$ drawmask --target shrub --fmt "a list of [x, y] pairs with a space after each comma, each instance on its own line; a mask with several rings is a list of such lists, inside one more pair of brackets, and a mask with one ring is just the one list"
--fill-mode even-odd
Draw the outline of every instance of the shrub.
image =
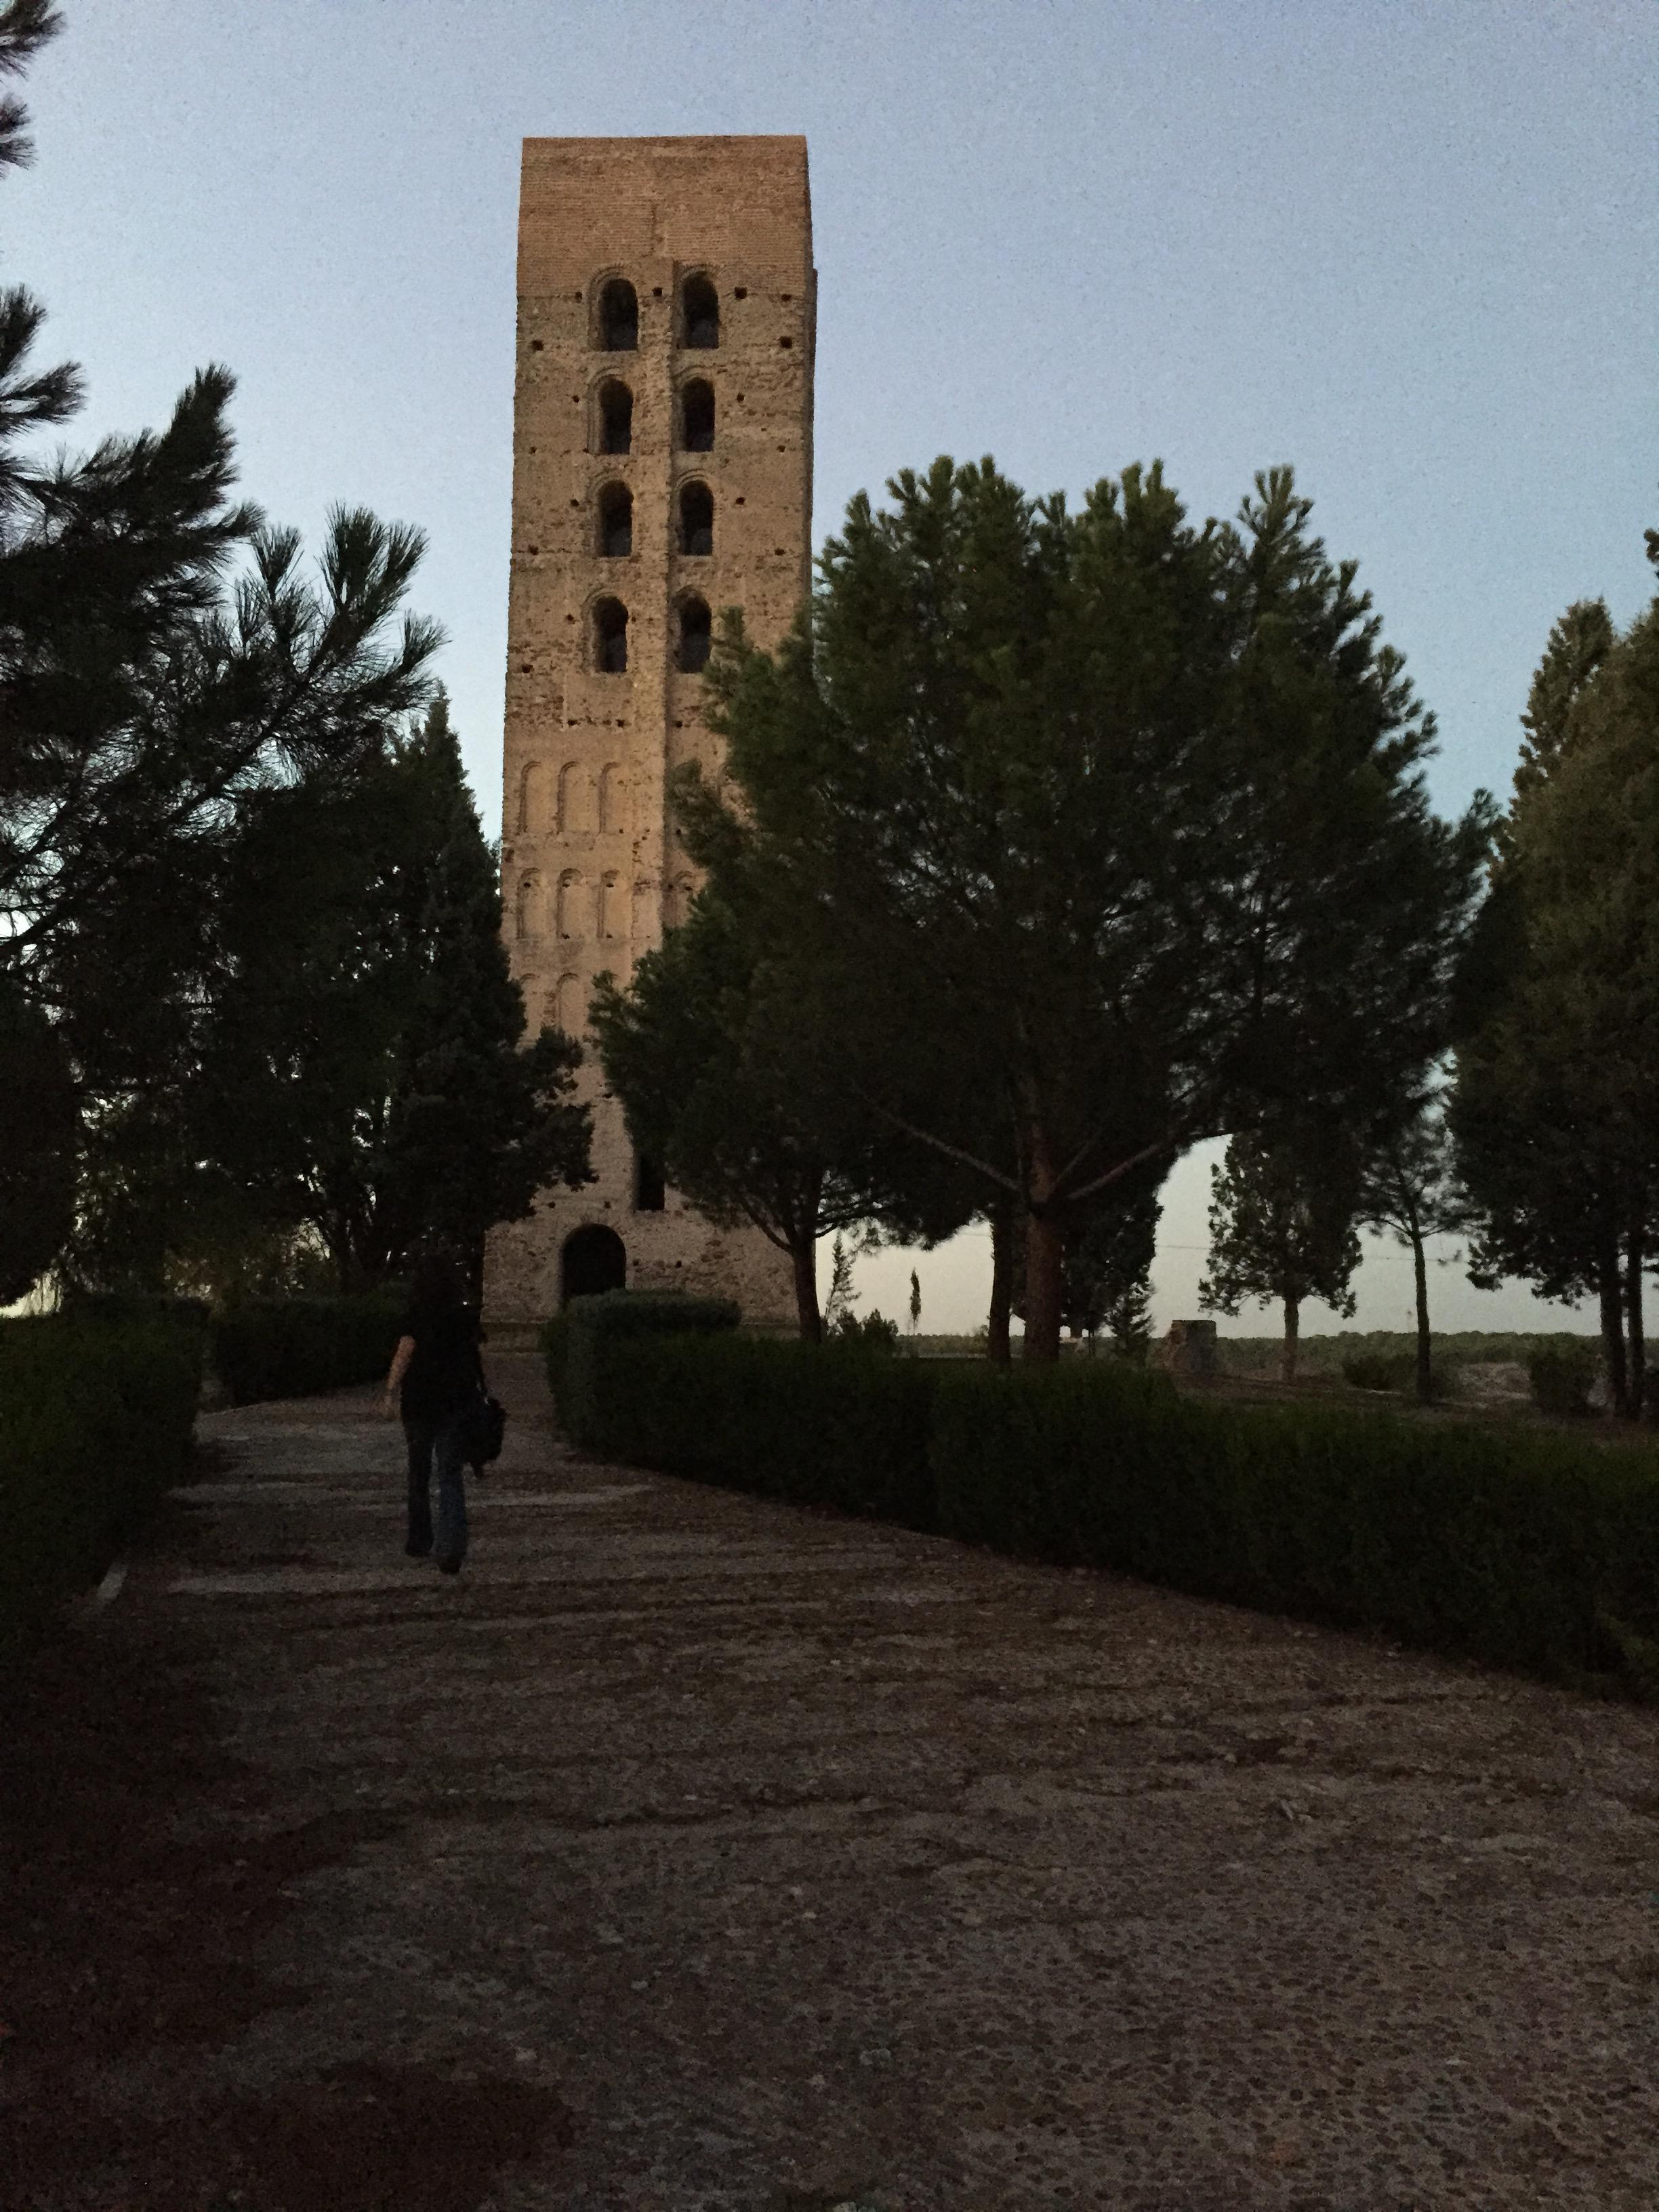
[[738, 1305], [729, 1301], [693, 1297], [684, 1293], [617, 1291], [577, 1299], [544, 1329], [542, 1342], [559, 1420], [571, 1440], [583, 1449], [606, 1449], [605, 1410], [611, 1403], [619, 1358], [641, 1338], [671, 1334], [702, 1335], [736, 1330], [741, 1315]]
[[586, 1439], [610, 1456], [772, 1497], [858, 1511], [1060, 1565], [1105, 1567], [1205, 1596], [1395, 1637], [1588, 1686], [1659, 1685], [1659, 1455], [1642, 1444], [1598, 1449], [1559, 1435], [1492, 1431], [1304, 1403], [1238, 1407], [1183, 1395], [1165, 1377], [1110, 1359], [1036, 1371], [853, 1357], [846, 1347], [756, 1341], [721, 1334], [589, 1332], [575, 1322], [572, 1346], [592, 1342]]
[[389, 1288], [354, 1296], [248, 1302], [214, 1316], [209, 1331], [210, 1365], [234, 1404], [303, 1395], [378, 1379], [389, 1370], [404, 1304], [400, 1290]]
[[1526, 1362], [1534, 1405], [1547, 1414], [1559, 1417], [1582, 1416], [1589, 1413], [1589, 1392], [1601, 1370], [1600, 1348], [1590, 1340], [1542, 1346], [1531, 1353]]
[[929, 1452], [932, 1402], [939, 1370], [930, 1364], [869, 1356], [866, 1347], [680, 1333], [604, 1342], [598, 1369], [599, 1414], [592, 1439], [610, 1457], [772, 1498], [882, 1517], [916, 1528], [929, 1528], [936, 1520]]
[[167, 1317], [115, 1322], [55, 1316], [0, 1323], [0, 1642], [9, 1642], [66, 1594], [95, 1585], [114, 1555], [186, 1469], [201, 1377], [203, 1332]]
[[1345, 1380], [1354, 1388], [1375, 1391], [1399, 1392], [1413, 1387], [1415, 1373], [1415, 1360], [1407, 1355], [1361, 1354], [1344, 1358], [1341, 1370]]
[[1068, 1564], [1104, 1565], [1200, 1595], [1346, 1626], [1381, 1628], [1416, 1644], [1574, 1679], [1620, 1666], [1617, 1626], [1650, 1638], [1659, 1627], [1659, 1461], [1645, 1448], [1595, 1451], [1556, 1437], [1504, 1435], [1307, 1406], [1224, 1407], [1181, 1397], [1166, 1380], [1103, 1365], [1036, 1376], [955, 1371], [939, 1390], [933, 1447], [942, 1532]]
[[836, 1345], [857, 1346], [879, 1353], [894, 1353], [898, 1350], [900, 1334], [897, 1322], [884, 1318], [878, 1310], [863, 1317], [849, 1311], [842, 1313], [827, 1331], [827, 1340]]
[[[1391, 1354], [1362, 1353], [1348, 1356], [1340, 1363], [1343, 1377], [1353, 1388], [1415, 1396], [1416, 1386], [1416, 1354], [1412, 1352]], [[1453, 1395], [1456, 1364], [1444, 1365], [1435, 1360], [1430, 1370], [1430, 1400], [1441, 1401]]]

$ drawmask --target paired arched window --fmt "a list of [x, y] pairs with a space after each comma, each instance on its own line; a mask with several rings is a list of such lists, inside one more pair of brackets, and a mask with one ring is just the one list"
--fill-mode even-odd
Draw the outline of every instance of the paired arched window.
[[713, 553], [714, 500], [708, 486], [696, 481], [683, 485], [678, 499], [679, 549], [684, 555], [708, 556]]
[[627, 484], [614, 483], [604, 485], [598, 497], [598, 550], [602, 557], [625, 558], [632, 554], [632, 529], [633, 496]]
[[698, 274], [686, 277], [681, 289], [681, 337], [684, 347], [714, 349], [720, 345], [720, 312], [718, 296], [713, 283], [706, 275]]
[[682, 389], [680, 406], [681, 446], [688, 452], [706, 452], [714, 450], [715, 427], [715, 403], [713, 385], [699, 378], [686, 384]]
[[705, 599], [690, 595], [679, 602], [678, 611], [677, 665], [683, 672], [694, 673], [703, 670], [708, 659], [712, 640], [712, 622], [710, 610]]
[[629, 351], [636, 349], [638, 342], [638, 303], [634, 286], [623, 278], [612, 278], [604, 284], [598, 305], [596, 342], [601, 351]]
[[618, 600], [607, 597], [596, 602], [592, 615], [594, 667], [602, 673], [625, 673], [628, 667], [628, 609]]
[[596, 449], [603, 454], [628, 454], [631, 450], [631, 428], [634, 401], [631, 390], [625, 383], [615, 379], [607, 380], [601, 386], [598, 398], [598, 418], [596, 427]]

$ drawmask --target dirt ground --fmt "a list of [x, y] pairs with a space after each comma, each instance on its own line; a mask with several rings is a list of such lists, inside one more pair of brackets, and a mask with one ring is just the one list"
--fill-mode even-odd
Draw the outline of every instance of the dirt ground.
[[9, 1691], [0, 1790], [0, 2205], [7, 2212], [1028, 2212], [1085, 2205], [1127, 2212], [1651, 2212], [1659, 2201], [1659, 1716], [1094, 1574], [1070, 1574], [582, 1461], [557, 1444], [529, 1361], [501, 1363], [514, 1420], [504, 1463], [472, 1488], [473, 1553], [457, 1579], [401, 1555], [398, 1443], [363, 1393], [205, 1416], [203, 1480], [177, 1495], [111, 1603], [65, 1632]]

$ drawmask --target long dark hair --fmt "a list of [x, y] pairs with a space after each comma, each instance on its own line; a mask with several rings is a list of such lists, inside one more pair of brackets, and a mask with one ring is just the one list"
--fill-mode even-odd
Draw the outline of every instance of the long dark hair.
[[443, 1251], [428, 1251], [417, 1256], [410, 1276], [410, 1302], [412, 1308], [423, 1312], [439, 1314], [461, 1310], [466, 1304], [465, 1291], [459, 1268], [452, 1257]]

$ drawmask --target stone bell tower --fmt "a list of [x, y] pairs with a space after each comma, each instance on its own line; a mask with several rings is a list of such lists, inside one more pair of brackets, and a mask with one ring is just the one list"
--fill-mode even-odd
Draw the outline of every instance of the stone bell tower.
[[[625, 974], [684, 913], [696, 878], [665, 811], [666, 772], [693, 757], [715, 769], [720, 745], [702, 719], [702, 670], [722, 609], [738, 605], [757, 644], [776, 643], [809, 589], [815, 289], [805, 139], [757, 137], [527, 140], [523, 149], [502, 848], [506, 934], [532, 1029], [545, 1021], [582, 1037], [593, 977]], [[787, 1261], [753, 1229], [720, 1231], [696, 1213], [634, 1148], [589, 1042], [581, 1093], [594, 1101], [593, 1185], [544, 1194], [532, 1218], [494, 1231], [487, 1261], [486, 1316], [496, 1328], [540, 1321], [581, 1291], [619, 1285], [732, 1296], [754, 1322], [786, 1321], [794, 1311]]]

